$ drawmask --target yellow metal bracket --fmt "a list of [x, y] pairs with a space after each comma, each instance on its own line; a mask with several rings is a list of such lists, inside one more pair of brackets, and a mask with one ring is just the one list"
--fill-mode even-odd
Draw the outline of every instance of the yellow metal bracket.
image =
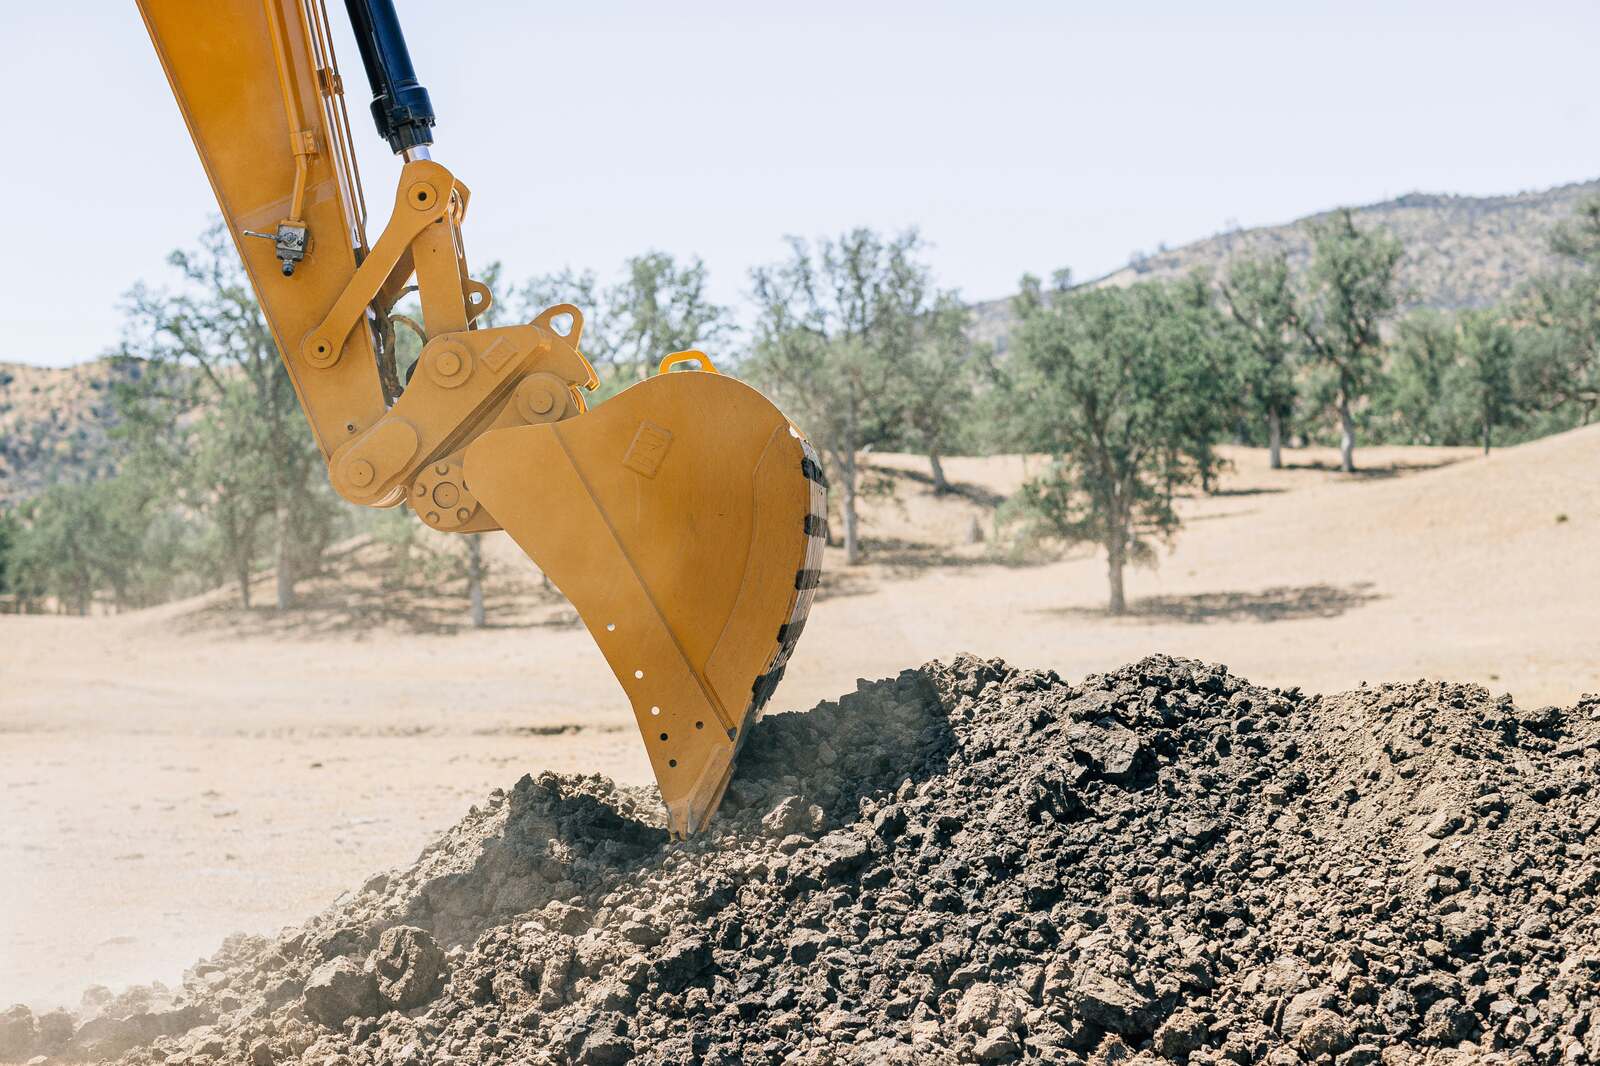
[[[583, 406], [573, 390], [595, 388], [598, 383], [592, 366], [577, 349], [582, 327], [582, 313], [570, 305], [556, 305], [526, 325], [460, 331], [436, 337], [423, 348], [415, 375], [397, 403], [374, 425], [344, 444], [330, 459], [330, 477], [337, 492], [354, 503], [384, 507], [418, 494], [407, 489], [420, 472], [433, 471], [422, 495], [438, 504], [410, 501], [426, 523], [442, 530], [459, 530], [474, 517], [476, 502], [457, 501], [466, 486], [438, 491], [439, 478], [450, 480], [438, 467], [487, 430], [560, 420], [582, 412]], [[572, 315], [574, 327], [566, 337], [555, 332], [550, 321], [561, 314]]]
[[[414, 242], [431, 226], [438, 224], [454, 228], [464, 215], [468, 194], [465, 186], [456, 181], [446, 168], [430, 160], [416, 160], [404, 165], [397, 190], [394, 211], [384, 231], [325, 318], [300, 344], [299, 357], [314, 369], [327, 369], [337, 364], [351, 332], [413, 246]], [[428, 288], [423, 278], [418, 282]]]

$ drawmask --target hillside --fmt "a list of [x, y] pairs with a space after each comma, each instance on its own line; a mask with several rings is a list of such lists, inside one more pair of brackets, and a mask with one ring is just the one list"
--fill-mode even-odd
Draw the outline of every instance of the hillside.
[[0, 507], [18, 502], [61, 480], [80, 480], [106, 475], [115, 465], [108, 432], [116, 422], [111, 399], [113, 386], [140, 373], [137, 363], [100, 359], [66, 368], [48, 368], [0, 362]]
[[[1406, 251], [1399, 270], [1406, 306], [1454, 309], [1489, 306], [1508, 297], [1526, 278], [1556, 265], [1547, 245], [1551, 227], [1570, 216], [1577, 203], [1600, 192], [1600, 179], [1507, 196], [1477, 197], [1416, 193], [1352, 209], [1360, 227], [1386, 227], [1398, 236]], [[1234, 230], [1145, 257], [1087, 284], [1125, 286], [1141, 281], [1180, 277], [1198, 268], [1220, 273], [1233, 258], [1283, 251], [1296, 272], [1309, 266], [1311, 247], [1305, 224], [1326, 218], [1332, 212], [1322, 212], [1279, 225]], [[974, 305], [978, 335], [1004, 351], [1012, 320], [1009, 298]]]

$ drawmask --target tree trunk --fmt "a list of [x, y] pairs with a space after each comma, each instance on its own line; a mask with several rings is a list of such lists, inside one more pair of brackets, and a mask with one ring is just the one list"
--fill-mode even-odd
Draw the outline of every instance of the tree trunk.
[[468, 534], [467, 539], [467, 587], [469, 602], [470, 621], [473, 628], [483, 629], [486, 625], [483, 586], [483, 570], [480, 540], [480, 534]]
[[1487, 411], [1484, 416], [1482, 440], [1483, 446], [1483, 454], [1486, 456], [1490, 454], [1492, 442], [1492, 420]]
[[860, 551], [858, 537], [858, 522], [856, 506], [856, 488], [857, 462], [854, 450], [848, 450], [840, 458], [840, 468], [843, 493], [842, 509], [844, 527], [843, 540], [846, 566], [854, 566], [860, 562]]
[[294, 582], [291, 570], [291, 546], [292, 528], [290, 507], [285, 503], [280, 503], [277, 510], [277, 532], [275, 550], [276, 590], [276, 610], [285, 611], [292, 607], [294, 596]]
[[1108, 553], [1109, 613], [1120, 616], [1126, 614], [1126, 606], [1124, 586], [1125, 551], [1125, 532], [1117, 527], [1112, 534], [1111, 543], [1107, 545]]
[[1341, 470], [1347, 473], [1355, 472], [1353, 457], [1355, 442], [1355, 429], [1351, 411], [1349, 390], [1341, 387], [1339, 394], [1338, 408], [1339, 412], [1341, 432], [1340, 446]]
[[949, 492], [949, 485], [944, 472], [939, 454], [935, 451], [930, 450], [928, 455], [934, 486], [935, 493], [941, 495]]
[[251, 605], [250, 596], [250, 561], [248, 555], [240, 553], [236, 560], [236, 576], [243, 610], [249, 611]]
[[1282, 441], [1282, 419], [1279, 411], [1273, 407], [1268, 413], [1269, 445], [1269, 465], [1271, 469], [1276, 470], [1282, 469], [1282, 459], [1281, 455]]
[[1106, 554], [1106, 578], [1110, 585], [1110, 602], [1106, 604], [1112, 615], [1126, 615], [1128, 611], [1128, 601], [1122, 591], [1122, 572], [1128, 562], [1128, 524], [1119, 512], [1121, 507], [1114, 507], [1107, 523]]

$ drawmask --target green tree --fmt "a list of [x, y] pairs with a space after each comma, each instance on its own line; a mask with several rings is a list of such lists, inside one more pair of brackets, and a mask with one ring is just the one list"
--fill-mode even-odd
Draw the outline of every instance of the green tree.
[[1572, 218], [1554, 229], [1551, 240], [1552, 250], [1566, 261], [1563, 267], [1532, 281], [1514, 310], [1519, 321], [1516, 377], [1520, 393], [1528, 407], [1551, 414], [1570, 412], [1572, 422], [1590, 423], [1600, 407], [1600, 196], [1582, 202]]
[[1246, 364], [1240, 348], [1232, 342], [1228, 320], [1216, 306], [1209, 277], [1198, 269], [1187, 277], [1168, 282], [1160, 291], [1161, 301], [1152, 301], [1151, 328], [1163, 334], [1156, 342], [1189, 355], [1171, 368], [1176, 377], [1202, 370], [1207, 379], [1170, 399], [1168, 411], [1174, 427], [1167, 446], [1169, 450], [1170, 493], [1197, 481], [1204, 492], [1211, 493], [1226, 464], [1217, 446], [1243, 419], [1247, 403]]
[[13, 553], [14, 581], [34, 599], [54, 598], [60, 610], [79, 615], [88, 614], [100, 579], [95, 561], [90, 554], [89, 532], [98, 524], [100, 516], [89, 497], [86, 484], [62, 484], [53, 486], [23, 506], [21, 527]]
[[1460, 354], [1458, 325], [1453, 316], [1433, 309], [1418, 309], [1399, 322], [1390, 365], [1381, 399], [1383, 418], [1394, 435], [1408, 443], [1435, 444], [1447, 443], [1452, 434], [1446, 402], [1446, 390]]
[[1298, 310], [1285, 254], [1280, 253], [1235, 262], [1220, 287], [1226, 309], [1242, 335], [1244, 356], [1240, 368], [1249, 403], [1267, 422], [1270, 467], [1280, 470], [1284, 426], [1293, 409], [1297, 395], [1294, 358], [1299, 343]]
[[15, 568], [14, 557], [15, 547], [20, 530], [15, 514], [9, 511], [0, 510], [0, 596], [13, 595], [19, 590], [14, 575]]
[[1036, 279], [1026, 278], [1016, 305], [1021, 321], [1014, 352], [1015, 432], [1025, 447], [1046, 451], [1052, 459], [1045, 473], [1026, 482], [1010, 511], [1032, 538], [1096, 543], [1106, 551], [1110, 612], [1125, 613], [1124, 571], [1127, 565], [1152, 562], [1155, 544], [1173, 537], [1181, 524], [1174, 503], [1176, 491], [1201, 483], [1216, 458], [1208, 435], [1221, 431], [1221, 420], [1206, 425], [1195, 413], [1204, 408], [1227, 412], [1234, 401], [1234, 373], [1221, 363], [1223, 347], [1215, 314], [1197, 305], [1192, 284], [1150, 282], [1123, 288], [1043, 292]]
[[57, 484], [24, 505], [10, 556], [13, 582], [31, 598], [54, 598], [62, 609], [77, 615], [87, 614], [101, 592], [108, 593], [115, 608], [120, 610], [146, 602], [145, 540], [150, 530], [149, 497], [136, 486], [117, 477], [97, 481]]
[[[238, 375], [222, 380], [219, 393], [204, 401], [197, 401], [184, 366], [158, 366], [142, 377], [143, 387], [119, 402], [129, 413], [122, 432], [134, 442], [124, 474], [145, 484], [152, 495], [170, 501], [194, 528], [183, 561], [209, 586], [234, 581], [242, 607], [251, 608], [251, 581], [276, 513], [270, 440], [264, 423], [256, 418], [255, 393]], [[173, 407], [187, 412], [182, 418], [170, 419]]]
[[1600, 408], [1600, 274], [1571, 271], [1534, 279], [1518, 309], [1526, 324], [1518, 333], [1518, 360], [1516, 374], [1520, 391], [1530, 405], [1549, 413], [1571, 412], [1573, 421], [1587, 426]]
[[914, 309], [904, 316], [912, 334], [902, 358], [895, 367], [897, 405], [902, 421], [900, 431], [907, 444], [928, 458], [935, 493], [941, 494], [950, 491], [942, 460], [969, 438], [981, 360], [979, 352], [969, 335], [970, 313], [955, 292], [939, 292], [931, 296], [926, 268], [914, 263], [910, 265], [923, 273], [921, 293], [909, 285], [906, 292], [914, 297]]
[[1324, 366], [1333, 376], [1334, 400], [1340, 427], [1341, 470], [1354, 472], [1355, 424], [1353, 409], [1367, 394], [1382, 371], [1383, 342], [1380, 331], [1383, 322], [1393, 314], [1398, 302], [1396, 268], [1403, 252], [1399, 240], [1386, 230], [1363, 231], [1356, 226], [1350, 210], [1340, 210], [1325, 222], [1309, 224], [1314, 248], [1303, 312], [1298, 316], [1301, 335], [1312, 358]]
[[248, 599], [247, 559], [252, 557], [260, 523], [257, 495], [264, 498], [271, 523], [278, 609], [291, 607], [296, 579], [315, 570], [333, 534], [338, 505], [326, 485], [323, 461], [308, 430], [291, 383], [230, 239], [219, 225], [204, 233], [197, 248], [176, 251], [168, 258], [184, 285], [179, 292], [157, 291], [141, 284], [131, 292], [124, 354], [144, 360], [151, 370], [142, 387], [126, 390], [119, 399], [143, 446], [152, 448], [196, 511], [216, 521], [217, 541]]
[[757, 317], [749, 374], [770, 391], [806, 430], [839, 489], [846, 565], [856, 565], [861, 557], [857, 505], [859, 452], [904, 423], [898, 388], [904, 380], [903, 368], [922, 344], [929, 343], [925, 318], [936, 309], [926, 270], [916, 258], [922, 244], [914, 230], [887, 239], [867, 229], [857, 229], [815, 245], [791, 237], [787, 260], [751, 272]]
[[1466, 422], [1477, 430], [1485, 454], [1490, 453], [1495, 429], [1517, 425], [1522, 417], [1513, 378], [1513, 369], [1516, 358], [1515, 339], [1510, 327], [1494, 313], [1482, 310], [1465, 312], [1461, 317], [1459, 346], [1460, 360], [1453, 369], [1448, 391], [1462, 407]]

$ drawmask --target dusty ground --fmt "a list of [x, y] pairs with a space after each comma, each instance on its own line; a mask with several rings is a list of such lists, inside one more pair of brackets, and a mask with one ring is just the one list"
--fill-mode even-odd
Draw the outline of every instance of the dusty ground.
[[[313, 589], [315, 605], [285, 621], [196, 602], [130, 616], [84, 620], [0, 617], [0, 869], [0, 1002], [73, 1003], [83, 984], [170, 978], [236, 928], [264, 933], [313, 911], [373, 870], [404, 862], [486, 790], [543, 769], [600, 771], [624, 782], [645, 782], [648, 772], [621, 695], [586, 633], [524, 581], [500, 597], [486, 633], [459, 630], [457, 605], [396, 595], [399, 610], [386, 620], [374, 615], [375, 589]], [[1530, 707], [1600, 690], [1600, 427], [1481, 458], [1466, 450], [1368, 449], [1359, 456], [1373, 472], [1350, 479], [1329, 472], [1331, 453], [1292, 454], [1293, 469], [1270, 473], [1260, 453], [1242, 451], [1221, 495], [1187, 503], [1188, 526], [1159, 569], [1130, 575], [1131, 618], [1105, 618], [1103, 563], [1084, 552], [1043, 566], [995, 562], [987, 544], [965, 545], [973, 525], [992, 533], [992, 503], [1023, 475], [1021, 459], [949, 461], [964, 496], [933, 499], [918, 461], [879, 456], [890, 494], [874, 500], [868, 526], [877, 562], [832, 576], [772, 709], [800, 709], [911, 664], [970, 650], [1079, 676], [1158, 651], [1223, 662], [1256, 682], [1335, 692], [1367, 682], [1432, 678], [1482, 682]]]

